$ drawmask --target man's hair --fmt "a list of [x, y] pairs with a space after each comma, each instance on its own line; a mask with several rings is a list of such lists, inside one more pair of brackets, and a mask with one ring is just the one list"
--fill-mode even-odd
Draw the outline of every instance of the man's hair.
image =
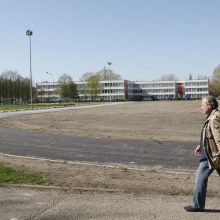
[[208, 102], [207, 103], [211, 105], [213, 109], [214, 109], [218, 108], [218, 102], [214, 96], [209, 95], [202, 98], [204, 99]]

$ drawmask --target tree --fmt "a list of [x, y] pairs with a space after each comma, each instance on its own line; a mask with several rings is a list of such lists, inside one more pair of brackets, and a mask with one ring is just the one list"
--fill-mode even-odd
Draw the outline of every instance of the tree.
[[73, 81], [72, 77], [69, 75], [65, 73], [59, 77], [58, 81], [62, 83], [68, 83], [72, 81]]
[[213, 73], [210, 83], [210, 91], [212, 95], [216, 97], [220, 96], [220, 65], [219, 65], [214, 69]]
[[59, 80], [60, 85], [60, 89], [61, 97], [68, 100], [68, 101], [73, 100], [79, 99], [78, 98], [77, 85], [72, 81], [72, 77], [69, 75], [65, 73], [59, 78], [58, 82]]
[[163, 75], [157, 80], [162, 81], [175, 81], [179, 79], [173, 74], [165, 74], [167, 75]]
[[85, 82], [90, 76], [96, 74], [93, 72], [87, 72], [85, 73], [81, 76], [80, 81], [84, 82], [83, 81]]
[[95, 73], [96, 72], [89, 72], [85, 73], [81, 76], [80, 81], [86, 81], [89, 77], [93, 75], [97, 75], [99, 76], [99, 80], [101, 81], [114, 80], [120, 80], [123, 78], [119, 75], [121, 74], [114, 73], [111, 69], [106, 69], [106, 68], [105, 66], [102, 70]]
[[204, 80], [209, 78], [205, 75], [198, 74], [198, 75], [197, 79], [200, 80]]
[[100, 76], [98, 74], [94, 74], [94, 75], [89, 76], [86, 81], [86, 93], [90, 95], [91, 95], [92, 100], [94, 100], [96, 97], [97, 99], [97, 97], [100, 92]]
[[189, 76], [188, 80], [192, 80], [193, 79], [192, 74], [189, 74]]
[[62, 98], [63, 97], [68, 99], [68, 101], [71, 100], [77, 100], [78, 98], [77, 85], [73, 82], [69, 82], [66, 84], [61, 85]]
[[105, 66], [102, 70], [96, 73], [97, 74], [100, 76], [100, 80], [102, 81], [109, 80], [120, 80], [123, 78], [119, 75], [121, 74], [114, 73], [111, 69], [106, 69], [106, 68]]

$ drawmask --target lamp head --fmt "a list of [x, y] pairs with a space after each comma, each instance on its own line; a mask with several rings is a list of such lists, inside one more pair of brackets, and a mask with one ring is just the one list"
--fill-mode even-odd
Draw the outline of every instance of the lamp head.
[[33, 35], [33, 32], [31, 30], [27, 30], [26, 33], [27, 36], [29, 36]]

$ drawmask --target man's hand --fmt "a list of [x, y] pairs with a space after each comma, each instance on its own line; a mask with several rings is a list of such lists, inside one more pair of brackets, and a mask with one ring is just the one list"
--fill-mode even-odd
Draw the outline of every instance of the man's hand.
[[195, 150], [195, 155], [198, 156], [201, 154], [200, 145], [198, 145]]

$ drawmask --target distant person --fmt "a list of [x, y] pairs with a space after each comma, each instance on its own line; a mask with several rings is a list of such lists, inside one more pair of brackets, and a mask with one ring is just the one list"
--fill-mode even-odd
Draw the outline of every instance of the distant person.
[[202, 129], [200, 141], [200, 145], [197, 146], [195, 150], [195, 155], [200, 155], [200, 163], [197, 171], [194, 189], [192, 205], [184, 207], [185, 210], [189, 212], [200, 212], [204, 211], [205, 207], [206, 194], [207, 188], [208, 178], [215, 169], [220, 176], [220, 112], [218, 109], [218, 103], [216, 99], [212, 96], [207, 96], [202, 99], [201, 105], [201, 109], [203, 113], [207, 115], [207, 118]]

